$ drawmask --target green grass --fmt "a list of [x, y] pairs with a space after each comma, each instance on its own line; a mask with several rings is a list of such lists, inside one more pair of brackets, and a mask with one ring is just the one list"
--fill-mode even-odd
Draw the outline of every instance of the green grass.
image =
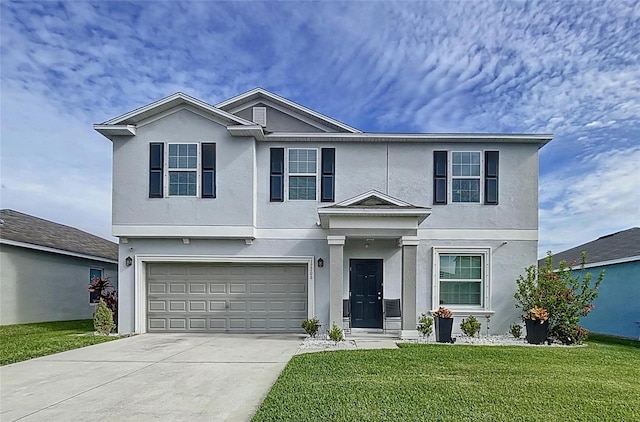
[[49, 322], [0, 326], [0, 365], [5, 365], [51, 354], [112, 340], [116, 337], [96, 336], [92, 335], [86, 336], [78, 336], [78, 334], [90, 333], [94, 331], [92, 320], [76, 320], [70, 321]]
[[623, 421], [640, 420], [640, 350], [636, 347], [592, 342], [585, 348], [422, 345], [407, 344], [396, 350], [364, 350], [311, 353], [296, 356], [291, 360], [254, 416], [253, 422], [282, 420], [299, 421], [587, 421], [604, 420]]

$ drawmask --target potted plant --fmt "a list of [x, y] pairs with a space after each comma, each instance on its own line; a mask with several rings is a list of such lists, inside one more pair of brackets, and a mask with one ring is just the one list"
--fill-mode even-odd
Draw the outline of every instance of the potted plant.
[[526, 339], [529, 344], [541, 344], [548, 338], [549, 320], [549, 315], [546, 309], [535, 306], [527, 311], [524, 318], [526, 327]]
[[434, 322], [433, 318], [424, 313], [422, 313], [419, 318], [417, 327], [416, 328], [420, 333], [428, 342], [429, 337], [433, 331], [433, 322]]
[[440, 343], [454, 343], [451, 336], [453, 324], [453, 320], [452, 313], [449, 309], [441, 306], [438, 310], [432, 313], [435, 320], [436, 341]]

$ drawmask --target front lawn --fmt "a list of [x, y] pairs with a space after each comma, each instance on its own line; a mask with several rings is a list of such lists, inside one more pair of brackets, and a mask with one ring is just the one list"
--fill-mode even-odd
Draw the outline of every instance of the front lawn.
[[70, 321], [49, 322], [0, 326], [0, 365], [5, 365], [55, 353], [113, 340], [116, 337], [97, 336], [91, 335], [81, 336], [77, 334], [94, 333], [93, 320], [74, 320]]
[[519, 347], [404, 344], [399, 350], [367, 350], [323, 352], [298, 355], [291, 360], [254, 416], [253, 421], [436, 421], [440, 420], [463, 421], [555, 421], [640, 420], [640, 347], [593, 343], [585, 347], [572, 348], [556, 347]]

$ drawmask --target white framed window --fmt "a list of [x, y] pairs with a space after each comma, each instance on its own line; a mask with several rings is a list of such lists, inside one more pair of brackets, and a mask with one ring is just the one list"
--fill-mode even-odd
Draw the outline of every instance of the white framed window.
[[432, 307], [444, 306], [453, 310], [490, 310], [491, 256], [491, 248], [461, 247], [433, 247]]
[[167, 185], [167, 196], [197, 196], [199, 189], [199, 179], [198, 174], [200, 173], [199, 144], [195, 143], [169, 143], [166, 150]]
[[318, 150], [306, 148], [289, 148], [287, 151], [287, 198], [290, 200], [309, 200], [316, 201], [318, 192]]
[[478, 151], [468, 152], [470, 151], [453, 151], [451, 154], [451, 179], [450, 183], [451, 189], [451, 203], [480, 203], [482, 196], [482, 154]]

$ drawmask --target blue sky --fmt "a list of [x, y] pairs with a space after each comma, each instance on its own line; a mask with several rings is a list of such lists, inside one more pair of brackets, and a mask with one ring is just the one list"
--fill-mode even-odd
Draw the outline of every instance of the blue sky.
[[260, 86], [365, 131], [554, 133], [555, 139], [540, 151], [540, 256], [548, 249], [557, 252], [610, 233], [640, 225], [640, 3], [635, 1], [461, 2], [125, 2], [1, 2], [0, 7], [1, 101], [1, 205], [111, 238], [111, 144], [90, 126], [181, 90], [211, 104]]

